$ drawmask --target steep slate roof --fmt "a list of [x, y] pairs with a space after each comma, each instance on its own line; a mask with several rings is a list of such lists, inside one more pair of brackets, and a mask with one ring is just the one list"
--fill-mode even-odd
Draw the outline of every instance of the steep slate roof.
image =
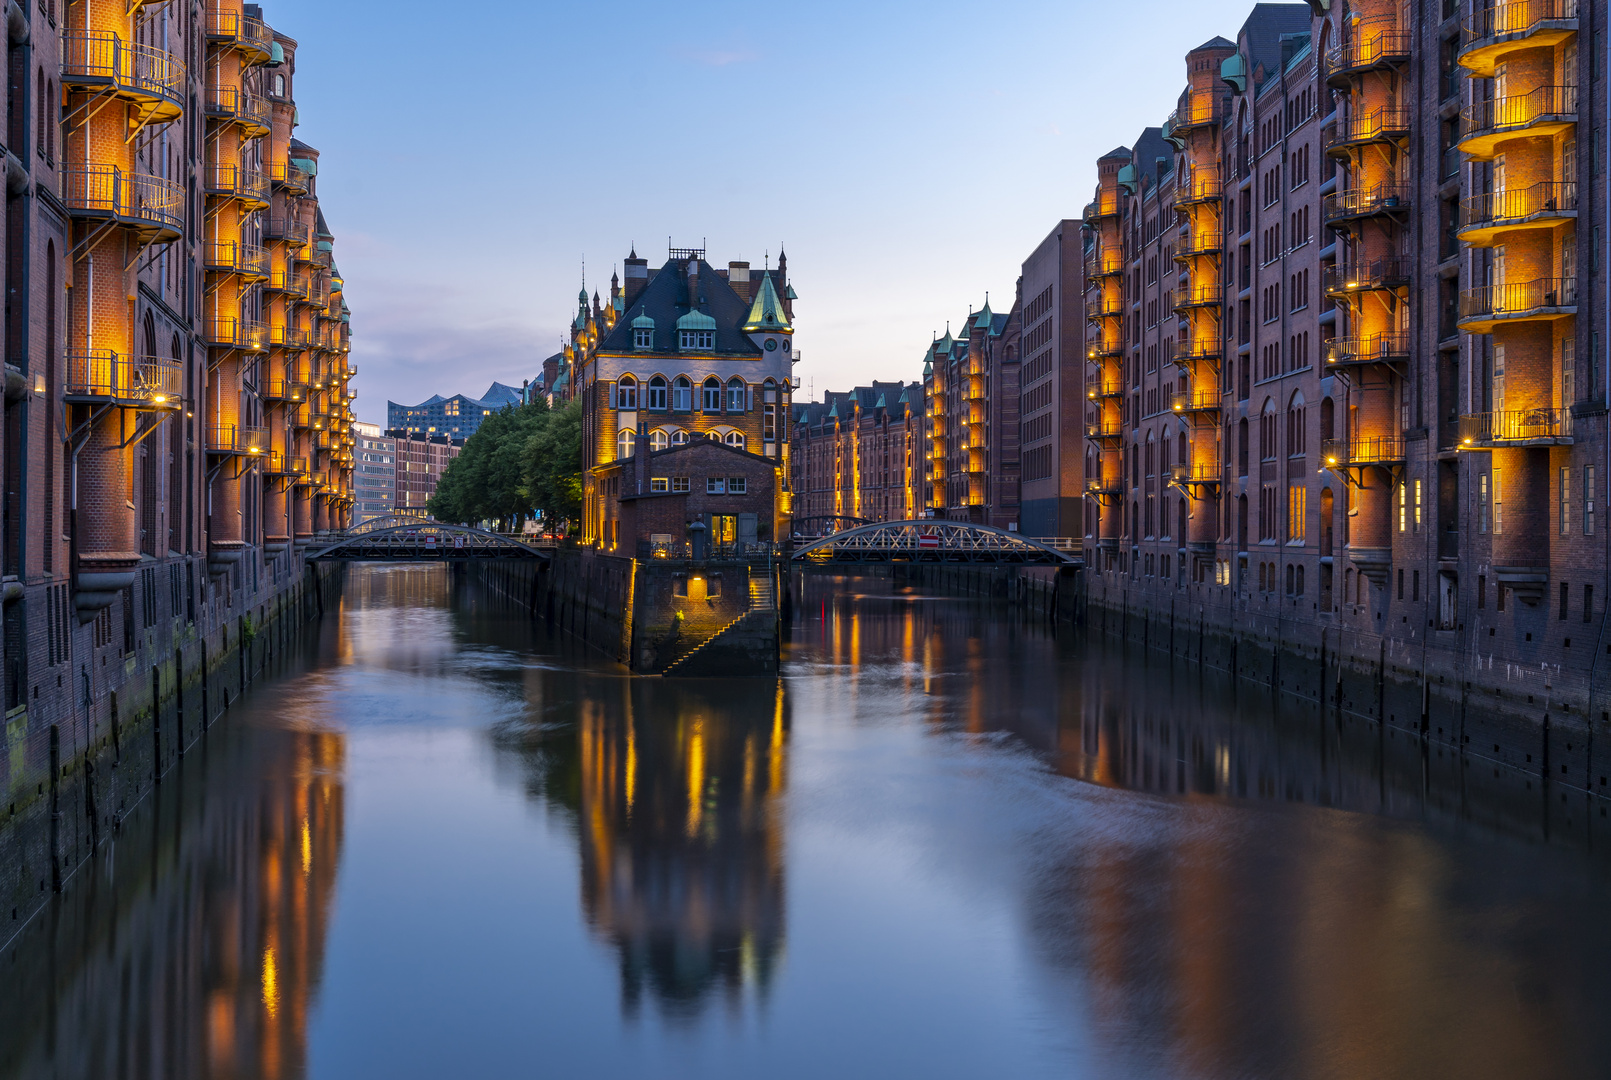
[[1282, 34], [1308, 33], [1311, 26], [1312, 11], [1306, 3], [1257, 3], [1244, 23], [1239, 35], [1246, 40], [1250, 67], [1249, 76], [1262, 64], [1266, 77], [1279, 72], [1283, 66], [1281, 39]]
[[[684, 260], [671, 260], [654, 273], [633, 304], [599, 345], [599, 352], [634, 352], [630, 323], [645, 313], [656, 321], [654, 352], [675, 353], [677, 344], [673, 328], [689, 311]], [[698, 260], [700, 310], [714, 319], [716, 328], [716, 354], [754, 358], [762, 352], [742, 331], [751, 307], [705, 260]]]
[[1235, 43], [1226, 39], [1222, 36], [1217, 35], [1190, 51], [1195, 52], [1205, 50], [1226, 48], [1235, 49]]

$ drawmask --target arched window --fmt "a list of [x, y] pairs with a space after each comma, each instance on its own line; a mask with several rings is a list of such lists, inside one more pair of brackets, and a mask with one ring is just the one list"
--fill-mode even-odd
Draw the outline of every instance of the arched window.
[[689, 435], [687, 431], [682, 429], [675, 429], [671, 435], [671, 445], [678, 446], [688, 445]]
[[678, 376], [675, 381], [673, 387], [671, 407], [673, 411], [692, 411], [692, 382], [685, 376]]
[[735, 376], [727, 382], [727, 401], [726, 408], [728, 412], [733, 413], [743, 412], [746, 408], [746, 386], [743, 380]]
[[54, 80], [47, 80], [46, 89], [46, 123], [45, 148], [47, 160], [53, 162], [55, 157], [56, 143], [56, 131], [59, 121], [60, 107], [57, 97]]
[[719, 412], [721, 408], [721, 383], [716, 377], [712, 376], [706, 379], [702, 385], [701, 408], [703, 412]]
[[1275, 458], [1277, 453], [1276, 438], [1276, 409], [1272, 399], [1267, 398], [1261, 411], [1259, 434], [1259, 448], [1261, 460], [1270, 460]]
[[45, 81], [42, 67], [37, 71], [36, 88], [37, 99], [36, 112], [36, 152], [42, 157], [45, 152], [46, 115]]
[[646, 407], [651, 410], [664, 411], [667, 407], [667, 382], [662, 376], [656, 375], [648, 382]]
[[636, 431], [630, 428], [625, 428], [618, 433], [617, 442], [617, 459], [624, 459], [631, 458], [634, 453]]
[[634, 377], [630, 375], [624, 375], [618, 380], [617, 391], [617, 407], [624, 410], [635, 410], [637, 406], [637, 383]]
[[651, 450], [656, 451], [660, 451], [666, 449], [669, 444], [669, 439], [665, 430], [657, 428], [650, 433], [650, 442]]
[[739, 449], [744, 449], [745, 445], [745, 437], [743, 433], [738, 431], [730, 431], [724, 438], [726, 445]]
[[1306, 453], [1307, 439], [1307, 424], [1305, 400], [1301, 391], [1295, 391], [1289, 401], [1287, 417], [1287, 451], [1289, 456], [1301, 456]]
[[1238, 476], [1247, 476], [1249, 471], [1249, 429], [1248, 420], [1244, 417], [1238, 423]]
[[276, 96], [284, 98], [286, 92], [286, 82], [284, 74], [276, 74], [274, 78], [274, 92]]

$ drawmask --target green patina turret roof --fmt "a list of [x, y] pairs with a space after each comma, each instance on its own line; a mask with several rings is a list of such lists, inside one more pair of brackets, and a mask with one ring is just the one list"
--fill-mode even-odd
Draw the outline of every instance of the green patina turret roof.
[[764, 276], [751, 308], [748, 318], [742, 328], [745, 333], [766, 332], [792, 332], [792, 326], [769, 273]]
[[676, 324], [677, 330], [709, 330], [714, 331], [717, 327], [716, 320], [710, 315], [702, 311], [695, 309], [679, 317]]
[[993, 314], [990, 308], [988, 298], [987, 298], [984, 307], [979, 311], [973, 320], [972, 325], [975, 328], [990, 329], [992, 324]]
[[648, 314], [646, 309], [643, 309], [638, 316], [631, 321], [631, 327], [634, 329], [647, 329], [652, 330], [656, 328], [655, 320]]

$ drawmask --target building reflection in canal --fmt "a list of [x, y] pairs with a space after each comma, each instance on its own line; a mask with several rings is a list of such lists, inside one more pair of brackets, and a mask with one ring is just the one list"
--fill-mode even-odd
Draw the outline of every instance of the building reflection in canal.
[[528, 697], [543, 704], [541, 723], [506, 728], [499, 737], [524, 760], [536, 794], [570, 812], [580, 850], [582, 908], [593, 931], [612, 946], [618, 958], [623, 1012], [635, 1016], [649, 994], [667, 1017], [691, 1019], [715, 996], [737, 1008], [748, 987], [764, 1000], [784, 945], [784, 861], [781, 798], [786, 788], [788, 709], [784, 684], [777, 680], [653, 680], [610, 677], [584, 678], [538, 669], [528, 673]]
[[116, 841], [73, 880], [62, 899], [6, 950], [0, 1005], [6, 1032], [0, 1040], [0, 1078], [218, 1077], [271, 1078], [304, 1075], [308, 1013], [320, 981], [330, 909], [342, 850], [344, 738], [318, 730], [272, 730], [225, 721], [214, 728], [127, 818]]

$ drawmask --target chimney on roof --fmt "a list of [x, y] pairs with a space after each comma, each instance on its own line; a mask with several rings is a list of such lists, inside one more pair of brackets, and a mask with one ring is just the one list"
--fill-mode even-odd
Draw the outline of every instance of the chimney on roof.
[[750, 275], [750, 264], [746, 262], [730, 262], [728, 267], [727, 280], [736, 292], [747, 302], [752, 300], [752, 294]]
[[698, 277], [699, 271], [699, 260], [695, 258], [689, 258], [686, 263], [687, 297], [690, 311], [698, 310], [699, 305], [698, 301], [699, 287]]
[[629, 308], [648, 283], [648, 260], [637, 258], [635, 255], [624, 261], [625, 284], [624, 295], [624, 305]]

